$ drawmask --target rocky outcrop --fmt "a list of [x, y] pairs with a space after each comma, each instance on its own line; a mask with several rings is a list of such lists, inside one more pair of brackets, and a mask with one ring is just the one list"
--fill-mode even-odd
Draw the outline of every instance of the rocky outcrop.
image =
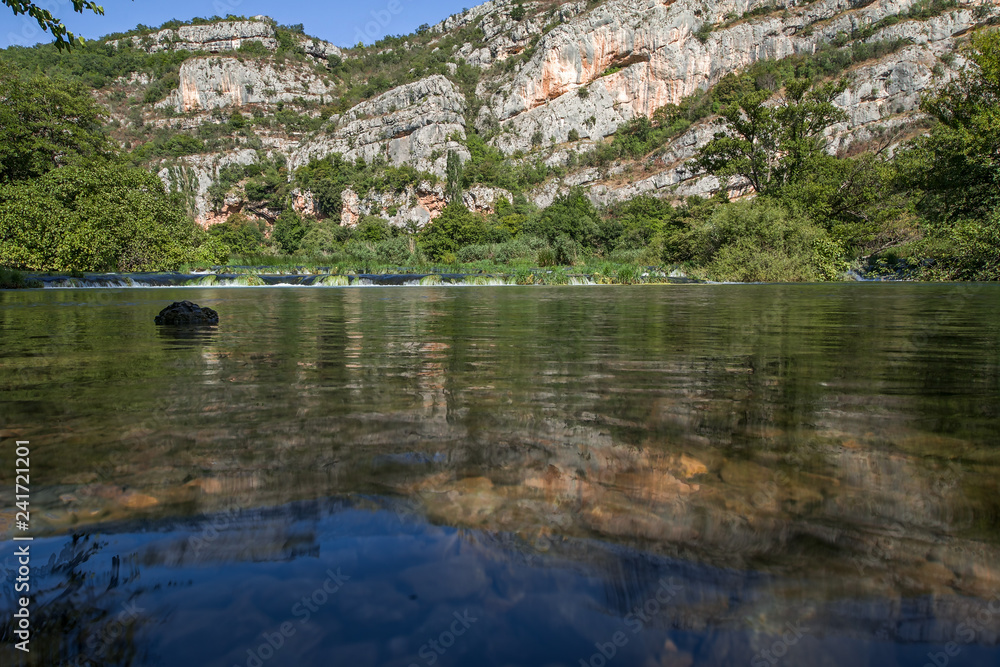
[[527, 13], [524, 18], [515, 21], [511, 12], [519, 5], [513, 0], [494, 0], [453, 16], [433, 27], [434, 31], [444, 33], [474, 26], [483, 30], [484, 41], [482, 45], [465, 43], [454, 54], [472, 65], [484, 69], [525, 52], [545, 31], [552, 22], [563, 23], [586, 11], [586, 2], [570, 2], [559, 6], [552, 12], [535, 12], [541, 8], [541, 3], [521, 3]]
[[189, 207], [194, 213], [196, 222], [201, 226], [206, 227], [225, 220], [229, 213], [234, 213], [241, 202], [236, 199], [224, 203], [230, 209], [221, 217], [214, 215], [208, 197], [209, 189], [218, 176], [219, 170], [226, 166], [235, 164], [250, 165], [257, 161], [258, 157], [256, 150], [243, 149], [236, 151], [214, 155], [200, 155], [181, 158], [168, 166], [163, 166], [158, 173], [168, 192], [185, 194], [190, 198]]
[[210, 326], [219, 324], [219, 314], [211, 308], [203, 308], [189, 301], [182, 302], [176, 302], [162, 310], [154, 319], [155, 325], [170, 326]]
[[342, 193], [341, 225], [355, 227], [363, 216], [372, 216], [384, 218], [394, 226], [422, 228], [438, 217], [448, 203], [443, 184], [433, 184], [426, 181], [416, 185], [407, 186], [403, 191], [387, 192], [373, 191], [361, 196], [349, 188]]
[[[348, 188], [342, 194], [341, 225], [354, 226], [365, 216], [374, 216], [387, 219], [393, 226], [422, 228], [439, 216], [449, 201], [443, 184], [426, 182], [410, 186], [401, 191], [391, 192], [372, 191], [362, 196]], [[513, 196], [509, 191], [499, 188], [475, 185], [462, 194], [462, 204], [472, 212], [490, 214], [494, 212], [501, 199], [513, 202]]]
[[[726, 15], [739, 15], [756, 4], [741, 0], [721, 0], [708, 6], [693, 0], [612, 0], [546, 33], [530, 61], [510, 80], [484, 84], [480, 90], [496, 90], [476, 121], [482, 129], [500, 122], [503, 131], [495, 144], [507, 153], [531, 149], [531, 136], [541, 131], [546, 141], [565, 142], [572, 130], [593, 140], [612, 133], [620, 124], [638, 116], [650, 116], [659, 107], [680, 102], [686, 96], [715, 84], [721, 77], [763, 59], [779, 59], [793, 54], [812, 53], [817, 45], [874, 24], [887, 16], [899, 14], [914, 3], [909, 0], [881, 0], [856, 10], [845, 0], [823, 0], [803, 8], [788, 7], [787, 12], [736, 23], [697, 37], [698, 29], [718, 22]], [[904, 21], [876, 32], [868, 41], [903, 38], [925, 45], [939, 43], [951, 50], [954, 38], [987, 19], [967, 7], [923, 21]], [[910, 110], [928, 82], [910, 76], [910, 99], [903, 110]]]
[[291, 204], [294, 211], [300, 215], [320, 220], [323, 216], [312, 192], [302, 190], [297, 188], [291, 191]]
[[[687, 163], [718, 129], [711, 119], [696, 124], [664, 148], [640, 160], [601, 169], [574, 169], [575, 155], [593, 149], [625, 123], [710, 86], [757, 61], [813, 52], [821, 45], [864, 34], [864, 41], [906, 40], [910, 45], [846, 71], [851, 84], [836, 100], [847, 119], [829, 130], [829, 151], [843, 153], [888, 136], [903, 136], [914, 127], [921, 95], [952, 78], [963, 62], [955, 47], [968, 32], [1000, 15], [995, 3], [959, 0], [959, 6], [928, 19], [884, 21], [907, 12], [917, 0], [820, 0], [801, 6], [780, 0], [771, 13], [740, 19], [748, 11], [771, 5], [771, 0], [614, 0], [600, 3], [493, 0], [449, 18], [431, 29], [440, 48], [445, 34], [474, 36], [469, 42], [454, 45], [444, 65], [449, 76], [435, 75], [402, 85], [330, 118], [320, 131], [308, 136], [254, 124], [254, 147], [288, 157], [290, 171], [329, 154], [398, 166], [408, 165], [444, 178], [449, 151], [468, 161], [466, 117], [475, 117], [477, 129], [513, 160], [542, 160], [564, 174], [539, 186], [531, 198], [542, 207], [572, 187], [584, 187], [595, 202], [606, 204], [644, 194], [673, 197], [710, 194], [722, 186], [715, 178], [693, 177]], [[274, 22], [264, 16], [248, 20], [182, 27], [132, 39], [148, 50], [184, 49], [217, 51], [222, 55], [192, 57], [181, 66], [179, 88], [157, 106], [171, 113], [149, 114], [144, 123], [191, 131], [212, 120], [212, 110], [283, 103], [336, 101], [340, 80], [310, 59], [253, 57], [227, 52], [256, 40], [269, 50], [278, 48]], [[426, 225], [446, 204], [442, 186], [425, 183], [396, 192], [348, 192], [341, 218], [351, 225], [367, 214], [383, 217], [398, 225]], [[244, 163], [257, 159], [251, 150], [183, 158], [159, 172], [169, 188], [186, 193], [201, 225], [221, 219], [210, 211], [206, 193], [220, 166], [234, 159]], [[462, 60], [485, 71], [474, 97], [467, 98], [452, 80]], [[479, 187], [464, 194], [463, 201], [471, 209], [489, 213], [507, 193]], [[345, 56], [338, 48], [321, 40], [295, 35], [304, 52], [316, 60]], [[317, 215], [308, 192], [297, 193], [292, 205], [303, 215]], [[137, 89], [151, 82], [147, 75], [138, 72], [120, 84]], [[744, 193], [739, 183], [729, 183], [733, 196]], [[223, 213], [240, 210], [236, 196]], [[466, 108], [476, 97], [480, 108]]]
[[[259, 42], [262, 47], [272, 52], [278, 49], [274, 20], [264, 16], [257, 16], [250, 20], [240, 21], [221, 21], [209, 24], [181, 26], [176, 29], [167, 29], [148, 34], [120, 40], [108, 40], [108, 44], [117, 47], [127, 43], [133, 47], [152, 53], [167, 51], [206, 51], [212, 53], [235, 51], [248, 44]], [[294, 38], [308, 55], [326, 60], [334, 56], [343, 58], [342, 50], [331, 43], [295, 33]]]
[[489, 214], [494, 213], [501, 199], [506, 199], [508, 203], [513, 203], [513, 197], [511, 193], [505, 189], [488, 187], [480, 185], [476, 185], [464, 192], [462, 196], [462, 202], [465, 207], [471, 211]]
[[362, 158], [369, 162], [380, 158], [393, 166], [407, 164], [439, 176], [444, 176], [448, 151], [455, 151], [466, 161], [470, 156], [463, 143], [465, 136], [465, 97], [445, 76], [436, 75], [389, 91], [371, 100], [361, 103], [342, 115], [332, 117], [319, 135], [306, 143], [292, 155], [291, 164], [293, 168], [334, 153], [339, 153], [351, 160]]
[[333, 99], [334, 87], [308, 67], [287, 65], [282, 69], [269, 62], [243, 61], [234, 57], [199, 57], [185, 61], [180, 68], [180, 87], [157, 105], [160, 109], [170, 107], [181, 113], [230, 106], [241, 106], [249, 104], [275, 104], [279, 102], [292, 102], [297, 99], [319, 102]]
[[[247, 21], [224, 21], [210, 24], [181, 26], [175, 30], [168, 29], [141, 36], [132, 36], [129, 41], [134, 48], [139, 48], [151, 53], [180, 50], [218, 52], [235, 51], [245, 44], [259, 41], [267, 50], [275, 51], [278, 45], [271, 20], [249, 20]], [[118, 47], [126, 40], [110, 40], [108, 44]]]

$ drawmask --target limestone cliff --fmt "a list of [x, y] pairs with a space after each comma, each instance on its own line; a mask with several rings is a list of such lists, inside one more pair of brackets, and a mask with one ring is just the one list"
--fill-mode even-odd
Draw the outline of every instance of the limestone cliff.
[[333, 88], [309, 68], [292, 66], [281, 69], [269, 62], [245, 61], [230, 56], [195, 57], [184, 62], [180, 69], [180, 87], [157, 106], [161, 108], [174, 108], [178, 113], [182, 113], [230, 106], [237, 107], [250, 104], [274, 104], [299, 100], [318, 102], [333, 98]]
[[[278, 45], [274, 21], [266, 16], [256, 16], [249, 20], [235, 21], [220, 21], [206, 24], [181, 26], [176, 29], [166, 29], [148, 34], [132, 36], [126, 39], [109, 40], [108, 44], [117, 47], [127, 43], [134, 47], [153, 53], [168, 51], [205, 51], [213, 53], [235, 51], [256, 41], [269, 51], [277, 51]], [[332, 56], [342, 57], [343, 53], [338, 47], [322, 40], [297, 35], [293, 38], [311, 56], [326, 59]]]
[[[728, 73], [737, 71], [757, 61], [815, 52], [817, 46], [910, 9], [915, 0], [881, 0], [859, 8], [846, 0], [821, 0], [803, 7], [788, 6], [784, 13], [739, 22], [704, 34], [698, 30], [721, 21], [725, 15], [738, 15], [759, 4], [745, 0], [724, 0], [706, 5], [694, 0], [611, 0], [583, 15], [558, 26], [543, 37], [533, 57], [510, 80], [502, 81], [479, 116], [481, 130], [493, 122], [502, 124], [496, 144], [507, 153], [530, 150], [532, 134], [541, 130], [546, 141], [565, 142], [572, 131], [595, 140], [609, 135], [622, 123], [638, 116], [650, 117], [660, 107], [678, 102], [700, 89], [708, 88]], [[985, 20], [969, 5], [924, 21], [904, 21], [875, 32], [867, 41], [904, 38], [925, 48], [908, 51], [909, 63], [901, 66], [895, 57], [891, 66], [900, 72], [892, 113], [914, 110], [921, 93], [931, 85], [931, 77], [923, 75], [924, 66], [944, 51], [953, 49], [957, 38]], [[857, 98], [840, 100], [855, 125], [871, 121], [872, 108], [856, 109]]]
[[317, 136], [304, 143], [292, 156], [291, 163], [293, 168], [307, 163], [310, 159], [321, 158], [333, 153], [339, 153], [352, 160], [363, 158], [369, 162], [381, 157], [394, 166], [409, 164], [421, 170], [444, 176], [448, 151], [455, 151], [466, 160], [470, 156], [462, 142], [465, 138], [465, 99], [453, 83], [443, 76], [438, 75], [399, 87], [353, 108], [341, 116], [333, 116]]
[[[962, 0], [929, 13], [925, 0], [819, 0], [804, 5], [793, 0], [624, 0], [565, 2], [493, 0], [443, 20], [420, 35], [385, 46], [343, 50], [321, 40], [294, 33], [298, 58], [286, 59], [289, 35], [266, 16], [180, 27], [127, 38], [134, 46], [152, 52], [179, 50], [199, 51], [181, 65], [176, 86], [142, 118], [151, 127], [191, 132], [238, 109], [266, 119], [286, 105], [317, 121], [309, 129], [283, 132], [272, 123], [218, 154], [183, 157], [160, 175], [188, 185], [200, 221], [210, 220], [205, 194], [219, 166], [245, 143], [268, 155], [284, 155], [291, 170], [336, 152], [352, 160], [411, 166], [444, 178], [449, 151], [468, 161], [467, 133], [474, 131], [517, 163], [543, 161], [561, 173], [538, 186], [530, 197], [542, 206], [572, 187], [587, 187], [594, 202], [609, 203], [643, 194], [674, 197], [710, 193], [722, 186], [712, 178], [693, 179], [686, 163], [717, 129], [708, 117], [644, 159], [603, 168], [573, 168], [574, 156], [608, 140], [624, 123], [681, 100], [760, 60], [809, 55], [828, 44], [897, 42], [891, 53], [847, 69], [848, 88], [836, 99], [847, 119], [829, 130], [829, 151], [842, 152], [888, 134], [904, 137], [917, 125], [920, 96], [952, 78], [963, 62], [956, 50], [967, 34], [1000, 18], [996, 0]], [[348, 224], [367, 214], [383, 215], [397, 224], [426, 224], [444, 204], [439, 186], [413, 186], [396, 193], [360, 192], [347, 194], [342, 218]], [[396, 75], [394, 87], [378, 83], [383, 73], [371, 65], [344, 66], [350, 60], [377, 63], [413, 62], [410, 80]], [[490, 210], [496, 195], [465, 195], [473, 209]], [[121, 83], [129, 91], [140, 90], [148, 75], [140, 73]], [[469, 65], [479, 79], [470, 83]], [[261, 47], [240, 49], [257, 41]]]

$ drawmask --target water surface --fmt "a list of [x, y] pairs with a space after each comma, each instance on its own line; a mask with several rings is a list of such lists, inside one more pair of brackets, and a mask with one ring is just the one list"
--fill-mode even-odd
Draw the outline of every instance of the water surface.
[[[0, 479], [7, 490], [13, 483], [12, 438], [31, 440], [36, 596], [32, 664], [409, 665], [923, 665], [942, 652], [952, 665], [993, 665], [1000, 661], [1000, 447], [1000, 285], [889, 285], [488, 288], [107, 289], [0, 292]], [[209, 331], [172, 331], [152, 326], [155, 313], [182, 298], [217, 309], [223, 322]], [[13, 535], [14, 512], [7, 492], [0, 528]], [[4, 664], [25, 662], [5, 645]]]

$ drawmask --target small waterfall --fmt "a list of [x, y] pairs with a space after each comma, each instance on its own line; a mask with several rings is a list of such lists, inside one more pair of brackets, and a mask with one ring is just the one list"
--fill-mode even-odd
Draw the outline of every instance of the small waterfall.
[[507, 286], [512, 284], [502, 277], [492, 276], [468, 276], [459, 284], [467, 286]]
[[426, 274], [416, 273], [351, 275], [302, 272], [277, 274], [267, 273], [267, 267], [259, 267], [260, 274], [249, 270], [242, 273], [202, 273], [87, 274], [68, 276], [28, 275], [28, 279], [40, 280], [45, 288], [81, 289], [136, 288], [179, 288], [289, 287], [408, 286], [421, 287], [462, 286], [568, 285], [573, 286], [608, 284], [694, 283], [698, 281], [651, 270], [642, 272], [630, 267], [609, 267], [592, 275], [570, 274], [563, 270], [543, 270], [519, 268], [511, 273], [498, 275], [480, 274]]
[[87, 278], [65, 277], [57, 277], [49, 279], [40, 279], [44, 288], [75, 289], [98, 289], [121, 288], [148, 288], [157, 286], [151, 283], [136, 280], [130, 277]]
[[220, 286], [233, 287], [259, 287], [268, 286], [269, 283], [263, 280], [260, 276], [249, 274], [230, 278], [220, 279], [216, 284]]

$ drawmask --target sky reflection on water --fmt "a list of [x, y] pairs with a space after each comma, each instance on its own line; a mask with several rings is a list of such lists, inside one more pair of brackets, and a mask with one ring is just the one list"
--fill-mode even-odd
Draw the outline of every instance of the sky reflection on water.
[[[924, 665], [940, 653], [953, 665], [992, 665], [1000, 661], [1000, 514], [996, 433], [1000, 432], [1000, 290], [995, 286], [835, 285], [596, 288], [240, 290], [105, 290], [0, 293], [0, 437], [31, 439], [36, 563], [46, 592], [38, 597], [35, 664], [296, 665], [715, 665]], [[155, 329], [151, 317], [176, 296], [220, 310], [220, 327], [187, 337]], [[9, 535], [14, 512], [3, 509], [0, 526]], [[0, 480], [12, 482], [12, 467], [4, 464]]]

